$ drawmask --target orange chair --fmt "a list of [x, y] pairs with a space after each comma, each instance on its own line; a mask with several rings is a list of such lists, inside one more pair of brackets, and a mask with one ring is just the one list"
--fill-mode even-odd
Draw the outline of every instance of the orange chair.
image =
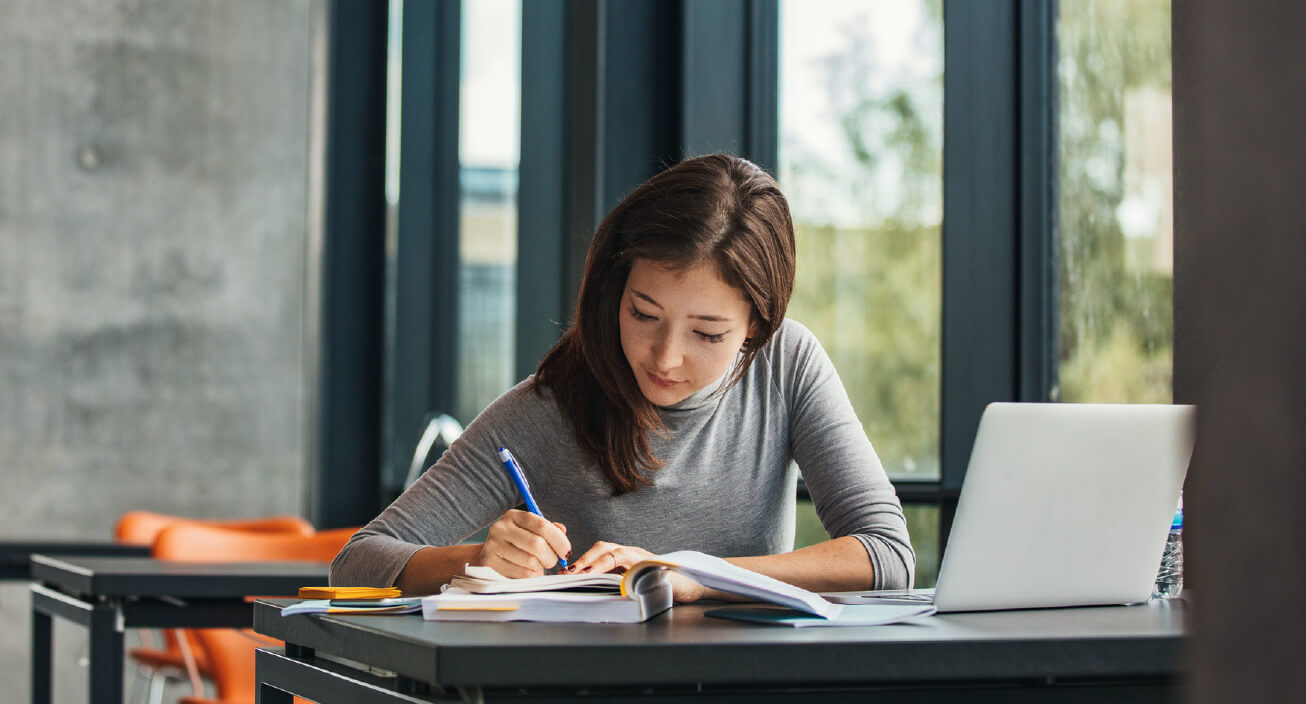
[[358, 529], [352, 528], [323, 530], [307, 535], [275, 534], [261, 534], [217, 526], [184, 523], [171, 526], [160, 533], [153, 543], [152, 552], [157, 559], [190, 562], [236, 562], [293, 561], [329, 564], [347, 541]]
[[[171, 525], [183, 522], [222, 527], [257, 533], [271, 533], [307, 536], [315, 533], [312, 524], [298, 516], [281, 516], [235, 519], [205, 519], [184, 517], [147, 511], [132, 511], [122, 515], [116, 523], [114, 532], [117, 542], [151, 545], [160, 532]], [[178, 638], [179, 629], [163, 631], [164, 648], [155, 647], [146, 634], [142, 633], [143, 647], [129, 649], [128, 656], [131, 661], [148, 671], [150, 679], [147, 700], [153, 704], [161, 700], [164, 682], [170, 678], [189, 677], [194, 691], [200, 691], [199, 677], [211, 677], [213, 670], [201, 645], [192, 638], [184, 642]]]
[[311, 523], [298, 516], [279, 516], [233, 519], [209, 519], [184, 517], [145, 511], [131, 511], [121, 516], [115, 526], [115, 539], [119, 542], [146, 545], [152, 545], [155, 539], [163, 529], [179, 521], [259, 533], [279, 533], [303, 535], [312, 535], [315, 531]]
[[[152, 550], [156, 558], [181, 561], [218, 562], [297, 561], [329, 563], [357, 529], [353, 528], [325, 530], [309, 536], [252, 533], [219, 527], [193, 524], [177, 524], [163, 530], [155, 540]], [[248, 630], [196, 629], [187, 631], [208, 654], [218, 700], [210, 700], [195, 696], [181, 698], [180, 704], [253, 704], [255, 697], [254, 648], [275, 647], [281, 643]]]

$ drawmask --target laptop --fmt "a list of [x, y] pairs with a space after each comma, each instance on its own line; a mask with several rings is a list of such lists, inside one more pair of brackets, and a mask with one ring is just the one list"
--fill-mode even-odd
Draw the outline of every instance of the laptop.
[[1146, 601], [1151, 593], [1194, 444], [1195, 406], [1032, 403], [992, 403], [982, 415], [935, 590], [887, 592], [841, 592], [824, 595], [840, 603], [933, 603], [939, 612], [974, 611], [1135, 603]]

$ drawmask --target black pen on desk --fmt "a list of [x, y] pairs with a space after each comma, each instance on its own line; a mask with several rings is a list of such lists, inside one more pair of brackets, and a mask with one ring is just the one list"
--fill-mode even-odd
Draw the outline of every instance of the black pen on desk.
[[[504, 447], [499, 447], [499, 454], [500, 459], [522, 497], [528, 510], [535, 515], [545, 518], [532, 496], [526, 477], [510, 451]], [[568, 562], [559, 555], [558, 563], [561, 567], [568, 568]]]

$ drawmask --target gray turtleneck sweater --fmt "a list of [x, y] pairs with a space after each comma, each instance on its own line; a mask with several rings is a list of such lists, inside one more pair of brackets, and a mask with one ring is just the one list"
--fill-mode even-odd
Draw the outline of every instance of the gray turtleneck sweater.
[[332, 585], [392, 585], [413, 553], [423, 546], [453, 546], [522, 502], [496, 454], [500, 445], [510, 449], [524, 470], [541, 511], [549, 520], [563, 523], [576, 555], [600, 540], [641, 547], [657, 554], [688, 548], [723, 557], [774, 554], [793, 550], [797, 462], [822, 523], [832, 537], [854, 536], [866, 547], [876, 578], [867, 588], [905, 588], [911, 585], [915, 561], [900, 503], [850, 403], [831, 361], [810, 331], [794, 321], [785, 321], [739, 382], [722, 394], [716, 393], [722, 380], [661, 411], [667, 435], [649, 434], [651, 449], [665, 466], [651, 473], [655, 485], [615, 497], [595, 462], [576, 445], [571, 428], [546, 388], [536, 389], [531, 378], [521, 382], [485, 409], [432, 467], [385, 510], [353, 536], [331, 565]]

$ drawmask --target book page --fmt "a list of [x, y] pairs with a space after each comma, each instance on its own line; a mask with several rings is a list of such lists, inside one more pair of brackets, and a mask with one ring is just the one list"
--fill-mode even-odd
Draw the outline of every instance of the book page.
[[815, 593], [732, 564], [720, 558], [693, 551], [680, 551], [661, 555], [634, 565], [622, 582], [623, 593], [631, 593], [635, 582], [645, 570], [664, 568], [677, 571], [707, 587], [745, 596], [760, 601], [778, 604], [794, 609], [826, 618], [837, 616], [842, 607], [825, 600]]
[[572, 590], [615, 594], [620, 592], [621, 575], [609, 573], [591, 574], [556, 574], [525, 578], [509, 578], [488, 567], [466, 565], [464, 576], [455, 576], [451, 581], [449, 587], [455, 587], [471, 593], [490, 594]]

